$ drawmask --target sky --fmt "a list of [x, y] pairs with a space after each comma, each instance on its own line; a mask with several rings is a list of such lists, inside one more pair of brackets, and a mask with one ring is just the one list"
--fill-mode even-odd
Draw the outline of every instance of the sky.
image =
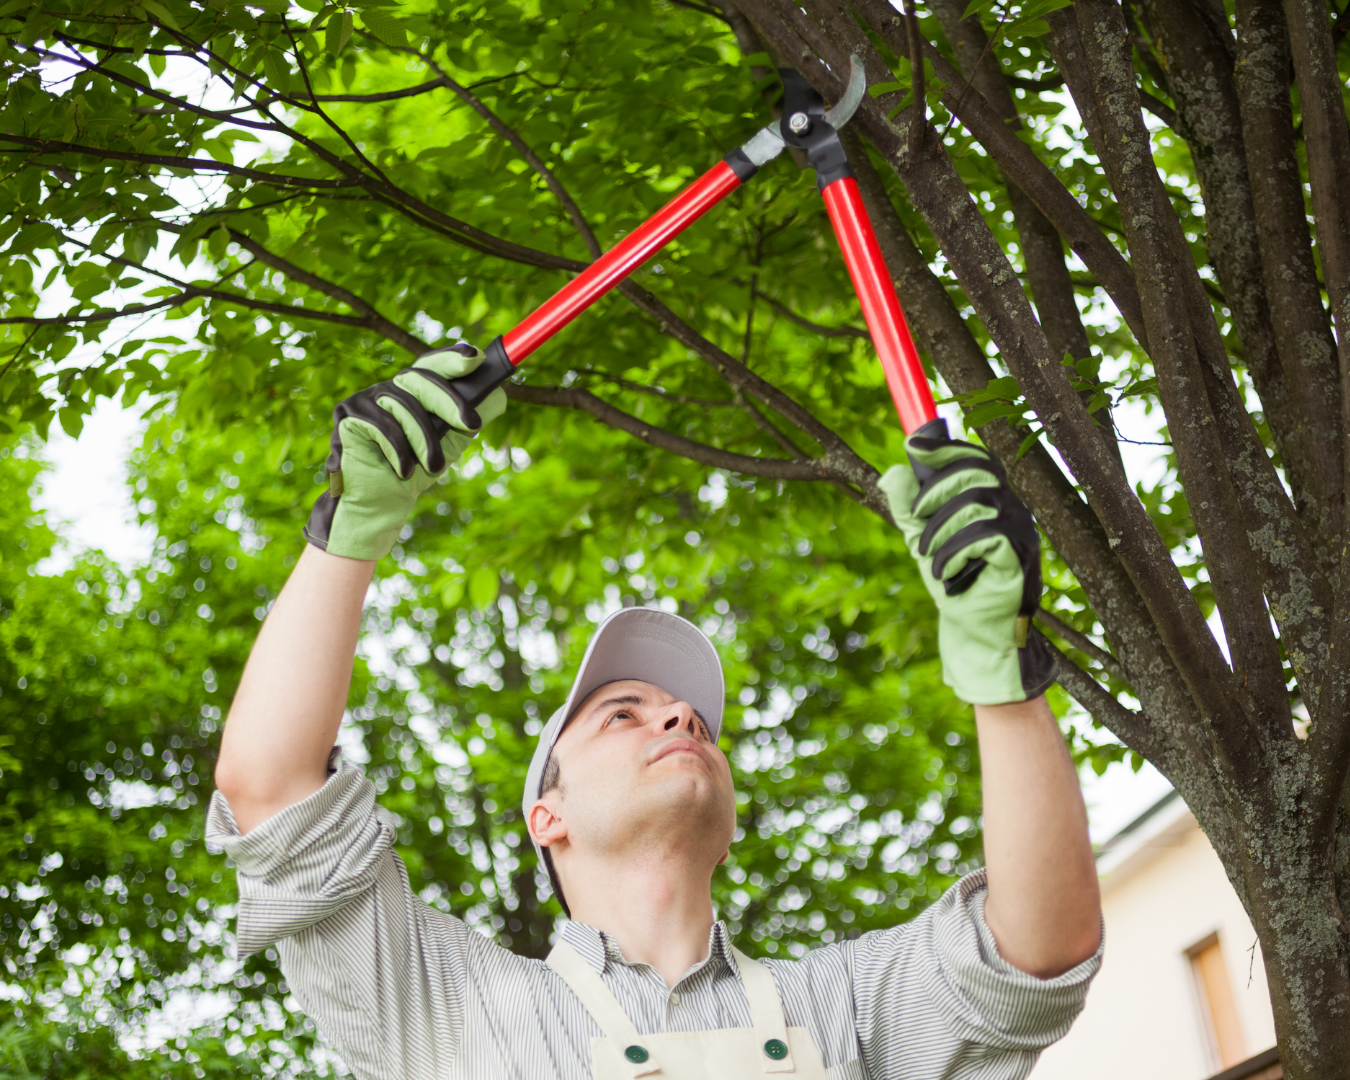
[[[57, 554], [43, 569], [55, 573], [70, 565], [71, 553], [97, 548], [127, 568], [148, 561], [155, 536], [153, 529], [136, 525], [132, 494], [126, 484], [128, 456], [139, 439], [142, 422], [140, 409], [124, 410], [117, 401], [102, 400], [75, 440], [54, 425], [44, 453], [52, 468], [40, 478], [41, 492], [35, 501], [62, 535], [66, 551]], [[1083, 779], [1093, 841], [1100, 843], [1126, 825], [1170, 790], [1168, 783], [1148, 764], [1137, 774], [1121, 762], [1111, 766], [1101, 778], [1086, 770]]]

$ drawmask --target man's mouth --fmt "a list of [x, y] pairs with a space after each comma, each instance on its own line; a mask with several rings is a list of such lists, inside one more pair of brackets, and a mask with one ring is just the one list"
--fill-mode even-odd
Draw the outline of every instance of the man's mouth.
[[653, 764], [669, 756], [676, 754], [692, 754], [706, 762], [706, 756], [702, 747], [694, 740], [679, 738], [672, 740], [663, 746], [648, 764]]

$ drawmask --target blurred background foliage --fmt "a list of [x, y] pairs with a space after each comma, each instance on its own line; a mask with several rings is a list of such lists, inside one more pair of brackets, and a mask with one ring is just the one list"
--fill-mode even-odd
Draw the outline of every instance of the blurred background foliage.
[[[220, 725], [258, 625], [300, 550], [299, 527], [319, 489], [332, 403], [408, 364], [411, 353], [374, 328], [333, 321], [353, 309], [304, 279], [334, 281], [429, 346], [461, 336], [486, 344], [554, 291], [567, 275], [474, 250], [454, 228], [365, 190], [287, 190], [268, 176], [331, 177], [322, 154], [359, 152], [404, 192], [514, 244], [582, 260], [587, 251], [554, 194], [505, 139], [445, 87], [385, 102], [327, 101], [327, 118], [277, 105], [294, 138], [168, 106], [146, 87], [225, 110], [228, 83], [244, 71], [281, 93], [368, 95], [416, 85], [442, 72], [475, 92], [558, 173], [606, 248], [769, 118], [763, 88], [724, 22], [665, 0], [422, 2], [404, 5], [147, 1], [0, 7], [7, 86], [0, 123], [96, 149], [247, 165], [250, 175], [74, 154], [60, 166], [14, 157], [0, 181], [0, 272], [8, 316], [63, 313], [63, 321], [0, 328], [0, 868], [0, 1077], [328, 1074], [343, 1067], [317, 1040], [268, 953], [241, 966], [230, 958], [233, 875], [200, 841]], [[980, 859], [978, 766], [971, 713], [942, 687], [929, 602], [892, 528], [830, 485], [751, 479], [658, 451], [577, 411], [515, 404], [422, 506], [374, 586], [342, 744], [400, 820], [399, 850], [422, 897], [520, 952], [543, 955], [558, 912], [528, 851], [517, 807], [533, 735], [561, 699], [596, 621], [621, 604], [656, 604], [694, 619], [715, 639], [726, 666], [730, 707], [723, 736], [741, 795], [740, 832], [714, 898], [747, 952], [781, 956], [909, 918]], [[804, 404], [878, 468], [900, 459], [900, 433], [811, 175], [784, 157], [639, 273], [638, 280], [702, 333]], [[647, 422], [736, 453], [781, 457], [788, 435], [685, 348], [612, 296], [530, 360], [527, 382], [588, 388]], [[50, 422], [75, 435], [99, 398], [152, 405], [129, 478], [141, 519], [158, 537], [148, 566], [122, 567], [91, 551], [64, 570], [54, 531], [32, 507]], [[1075, 581], [1048, 555], [1051, 600], [1068, 618], [1081, 602]], [[1016, 244], [1000, 183], [988, 184], [986, 212], [1005, 242]], [[1101, 768], [1123, 751], [1075, 730], [1075, 750]], [[1117, 326], [1094, 320], [1094, 345], [1131, 363]], [[216, 59], [183, 55], [183, 34], [211, 43]], [[977, 151], [959, 159], [976, 180], [988, 166]], [[1025, 51], [1030, 70], [1047, 61], [1034, 36]]]

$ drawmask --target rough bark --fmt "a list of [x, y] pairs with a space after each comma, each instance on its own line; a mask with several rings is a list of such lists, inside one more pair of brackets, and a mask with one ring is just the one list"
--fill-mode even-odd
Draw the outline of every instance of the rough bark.
[[1296, 452], [1304, 458], [1302, 489], [1291, 471], [1291, 483], [1316, 545], [1322, 571], [1334, 580], [1344, 508], [1343, 448], [1340, 440], [1324, 438], [1322, 432], [1340, 429], [1342, 416], [1335, 345], [1314, 262], [1296, 148], [1289, 82], [1291, 64], [1281, 0], [1237, 0], [1236, 82], [1245, 144], [1260, 151], [1246, 155], [1266, 293], [1282, 375], [1291, 407], [1293, 427], [1280, 451], [1286, 460]]
[[1323, 509], [1334, 502], [1326, 488], [1340, 489], [1339, 445], [1314, 436], [1315, 429], [1300, 419], [1325, 419], [1325, 409], [1308, 411], [1322, 403], [1294, 398], [1283, 371], [1267, 291], [1235, 75], [1236, 44], [1226, 19], [1205, 0], [1146, 0], [1144, 4], [1156, 36], [1154, 42], [1166, 69], [1181, 133], [1190, 148], [1204, 199], [1209, 256], [1229, 308], [1242, 351], [1296, 499], [1316, 527], [1330, 524], [1329, 533], [1319, 537], [1318, 551], [1330, 552], [1339, 523], [1324, 518]]
[[[1057, 229], [1027, 194], [1013, 182], [1006, 185], [1029, 285], [1038, 318], [1052, 349], [1060, 356], [1081, 360], [1093, 354], [1075, 297], [1075, 288], [1065, 261], [1063, 241]], [[985, 100], [1007, 130], [1015, 136], [1023, 127], [1013, 94], [988, 35], [976, 17], [962, 19], [966, 5], [959, 0], [934, 0], [933, 7], [970, 89]], [[1098, 411], [1096, 418], [1114, 435], [1109, 406]], [[1085, 401], [1092, 397], [1092, 390], [1083, 392]]]

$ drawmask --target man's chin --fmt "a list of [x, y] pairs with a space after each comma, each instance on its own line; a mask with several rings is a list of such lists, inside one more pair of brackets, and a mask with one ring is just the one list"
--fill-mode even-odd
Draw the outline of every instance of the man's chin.
[[633, 804], [634, 811], [649, 825], [655, 820], [667, 819], [677, 831], [695, 822], [701, 822], [699, 829], [706, 827], [706, 822], [717, 819], [728, 804], [734, 806], [734, 796], [727, 794], [704, 769], [686, 768], [667, 770], [663, 776], [655, 770], [651, 771]]

